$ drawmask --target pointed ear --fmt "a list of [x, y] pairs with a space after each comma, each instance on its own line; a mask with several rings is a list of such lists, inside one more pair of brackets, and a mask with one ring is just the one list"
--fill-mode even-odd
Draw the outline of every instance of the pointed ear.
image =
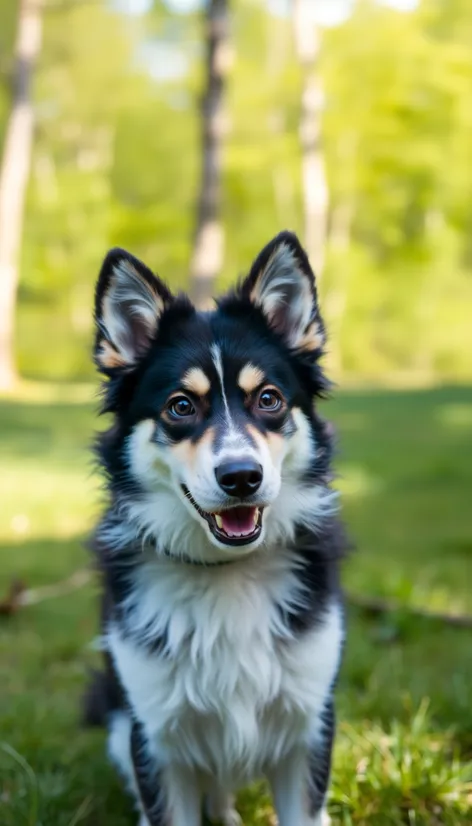
[[165, 307], [172, 301], [172, 296], [167, 288], [145, 265], [132, 255], [124, 250], [115, 247], [108, 253], [103, 263], [96, 287], [95, 306], [95, 319], [97, 327], [95, 346], [95, 360], [99, 369], [110, 376], [118, 370], [131, 370], [147, 350], [156, 334], [160, 317]]
[[241, 288], [242, 296], [261, 309], [270, 327], [283, 338], [290, 348], [319, 355], [322, 351], [325, 341], [325, 331], [318, 307], [315, 277], [306, 254], [295, 234], [285, 231], [276, 236], [262, 251], [255, 261], [247, 278]]

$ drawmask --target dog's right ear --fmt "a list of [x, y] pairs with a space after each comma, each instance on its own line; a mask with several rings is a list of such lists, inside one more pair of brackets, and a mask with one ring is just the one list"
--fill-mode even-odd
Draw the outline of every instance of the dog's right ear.
[[139, 260], [124, 250], [115, 247], [108, 253], [103, 263], [97, 284], [95, 298], [95, 319], [97, 328], [95, 344], [95, 361], [100, 371], [108, 375], [113, 375], [120, 371], [127, 371], [133, 368], [148, 349], [156, 335], [160, 318], [165, 308], [172, 300], [172, 295], [165, 285]]

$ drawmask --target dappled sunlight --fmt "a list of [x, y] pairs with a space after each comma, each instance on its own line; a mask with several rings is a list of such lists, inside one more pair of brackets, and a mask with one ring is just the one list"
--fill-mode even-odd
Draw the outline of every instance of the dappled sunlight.
[[[466, 596], [467, 586], [465, 582], [464, 593], [459, 593], [452, 587], [448, 587], [438, 582], [440, 578], [440, 571], [426, 567], [419, 571], [420, 583], [414, 583], [404, 605], [418, 608], [422, 608], [428, 611], [435, 611], [448, 613], [452, 615], [465, 615], [470, 609], [470, 599]], [[464, 565], [464, 574], [468, 573]]]
[[442, 425], [454, 429], [463, 429], [469, 431], [469, 435], [472, 434], [472, 403], [466, 404], [456, 404], [442, 405], [437, 409], [435, 416], [436, 420]]
[[41, 467], [31, 462], [22, 461], [13, 466], [4, 466], [0, 479], [0, 495], [2, 502], [2, 519], [0, 525], [0, 541], [10, 540], [20, 543], [24, 537], [31, 539], [52, 535], [64, 538], [89, 531], [93, 523], [93, 514], [97, 512], [100, 495], [99, 484], [97, 478], [91, 479], [86, 464], [82, 467]]
[[[0, 550], [2, 542], [8, 542], [11, 548], [21, 548], [25, 539], [30, 539], [40, 541], [46, 540], [49, 535], [39, 528], [39, 520], [32, 520], [26, 513], [17, 513], [12, 518], [10, 524], [10, 529], [0, 534]], [[84, 541], [92, 531], [93, 525], [93, 519], [83, 520], [72, 514], [63, 514], [56, 519], [52, 524], [50, 529], [56, 539], [68, 540], [72, 539], [80, 533], [80, 535]]]
[[361, 498], [380, 493], [382, 489], [382, 480], [378, 477], [374, 476], [365, 466], [340, 462], [338, 465], [338, 475], [336, 479], [336, 486], [340, 491], [342, 495], [351, 498]]
[[[0, 543], [0, 566], [1, 576], [0, 599], [6, 596], [9, 584], [20, 578], [28, 587], [35, 587], [39, 585], [55, 586], [58, 582], [75, 574], [76, 570], [82, 570], [90, 565], [91, 559], [86, 546], [86, 535], [81, 532], [67, 534], [64, 530], [64, 534], [54, 533], [41, 535], [34, 537], [24, 536], [21, 541], [3, 539]], [[49, 610], [53, 607], [51, 602]]]
[[0, 401], [4, 403], [19, 403], [31, 405], [65, 404], [69, 405], [91, 403], [98, 397], [98, 382], [75, 382], [31, 381], [22, 378], [16, 384], [12, 391], [3, 397], [0, 396]]
[[368, 411], [363, 412], [343, 411], [337, 418], [336, 426], [338, 435], [344, 433], [344, 431], [355, 432], [364, 432], [371, 422], [371, 418]]

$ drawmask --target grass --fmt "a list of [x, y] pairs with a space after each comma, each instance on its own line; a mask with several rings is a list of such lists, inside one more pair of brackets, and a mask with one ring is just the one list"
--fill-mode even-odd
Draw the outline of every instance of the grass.
[[[338, 694], [338, 729], [330, 803], [334, 826], [463, 826], [472, 822], [472, 665], [470, 632], [412, 616], [411, 607], [472, 612], [472, 388], [446, 388], [420, 391], [348, 391], [326, 406], [341, 436], [337, 466], [347, 522], [358, 549], [345, 566], [344, 579], [351, 592], [396, 598], [401, 607], [396, 613], [373, 619], [359, 610], [349, 609], [349, 636]], [[123, 826], [136, 822], [130, 803], [105, 758], [103, 733], [80, 730], [78, 723], [79, 702], [89, 667], [97, 658], [90, 645], [97, 628], [96, 585], [91, 585], [72, 594], [25, 608], [13, 617], [0, 619], [0, 823], [4, 826]], [[31, 587], [65, 578], [88, 559], [82, 544], [99, 508], [99, 496], [86, 449], [93, 427], [93, 405], [83, 392], [31, 388], [21, 397], [5, 400], [0, 407], [1, 502], [0, 541], [0, 584], [6, 589], [11, 577], [21, 577]], [[242, 794], [239, 804], [247, 826], [268, 826], [274, 821], [263, 787]]]

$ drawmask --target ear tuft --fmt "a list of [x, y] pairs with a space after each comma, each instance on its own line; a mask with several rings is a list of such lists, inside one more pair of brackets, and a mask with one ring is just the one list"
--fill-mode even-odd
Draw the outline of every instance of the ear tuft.
[[108, 253], [103, 263], [96, 288], [95, 313], [97, 332], [95, 347], [95, 359], [100, 370], [107, 374], [112, 374], [119, 370], [131, 370], [148, 349], [157, 332], [159, 320], [166, 305], [173, 299], [167, 288], [143, 263], [126, 251], [116, 248]]
[[320, 354], [325, 342], [324, 326], [319, 313], [315, 280], [308, 258], [296, 235], [290, 232], [282, 232], [265, 247], [252, 266], [250, 274], [241, 287], [242, 295], [262, 311], [270, 327], [283, 338], [290, 349]]

